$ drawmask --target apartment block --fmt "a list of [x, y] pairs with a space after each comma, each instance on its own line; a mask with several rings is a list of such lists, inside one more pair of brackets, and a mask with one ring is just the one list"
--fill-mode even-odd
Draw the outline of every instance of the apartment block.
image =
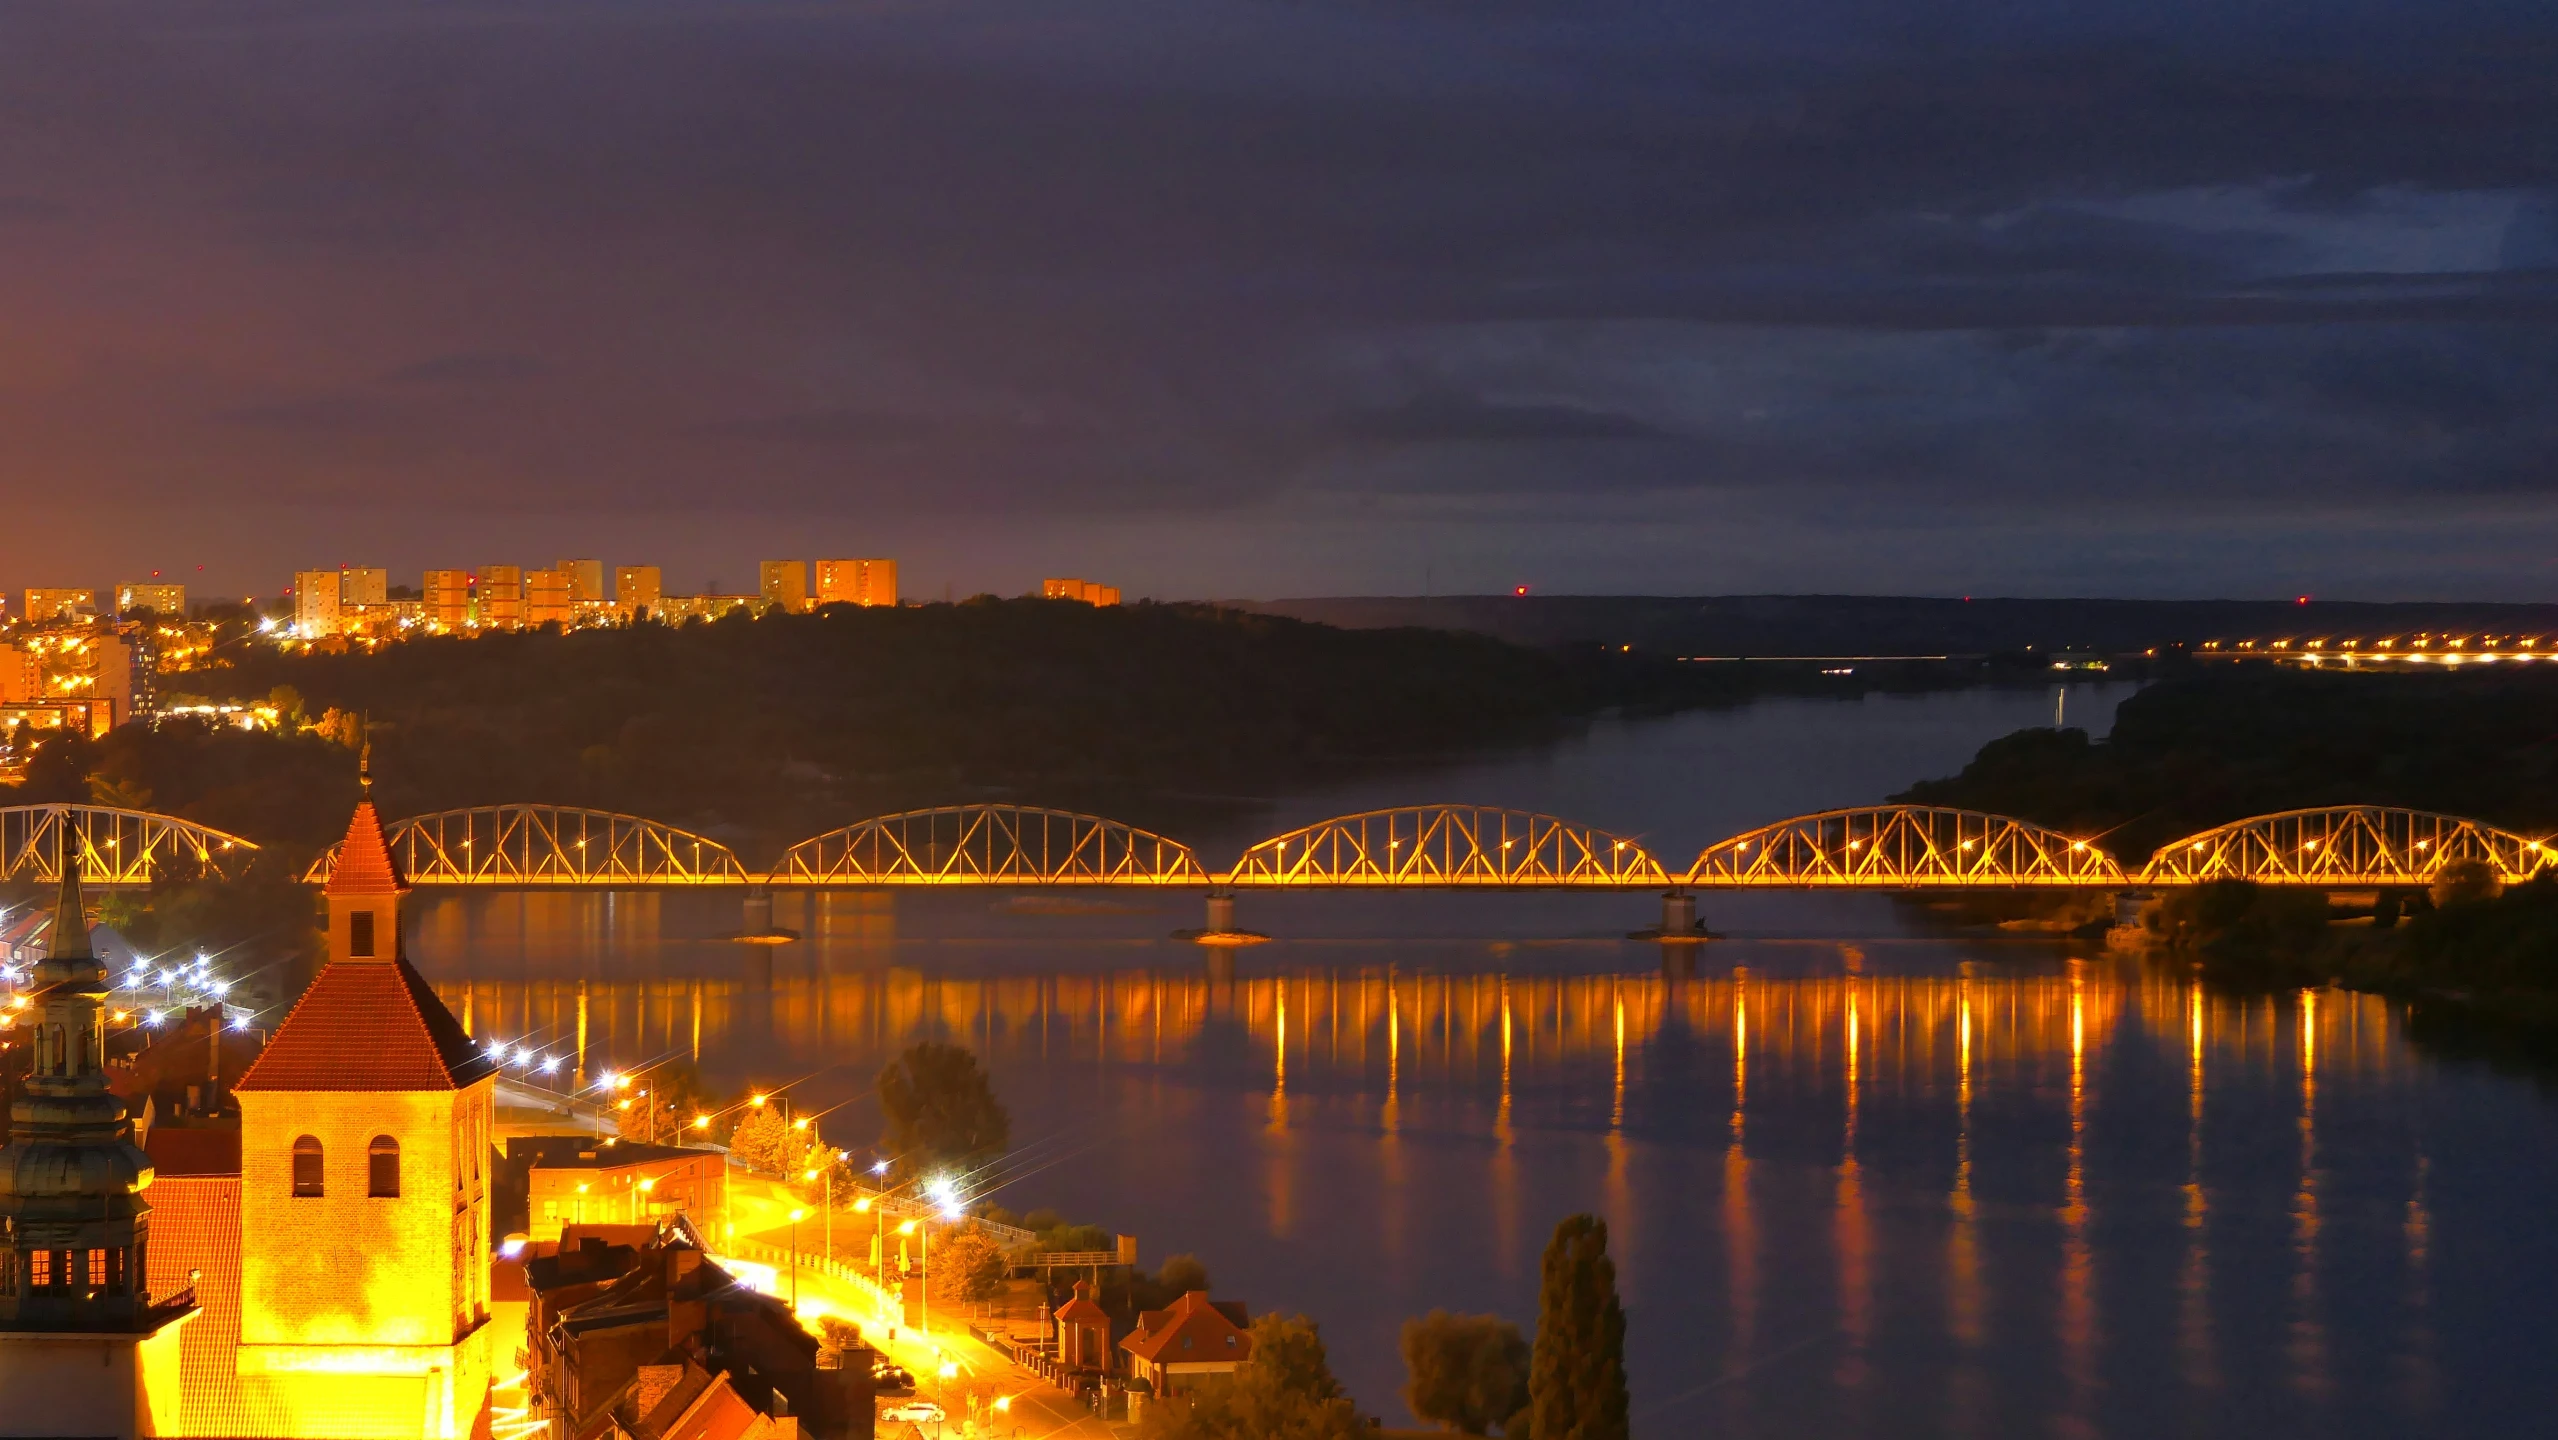
[[383, 604], [387, 599], [388, 573], [386, 569], [375, 567], [341, 567], [339, 595], [342, 606]]
[[605, 587], [605, 570], [599, 559], [558, 559], [553, 568], [566, 575], [571, 605], [581, 605], [604, 601], [610, 598]]
[[660, 566], [623, 566], [614, 570], [614, 600], [626, 615], [645, 609], [654, 610], [662, 598], [662, 584]]
[[45, 667], [43, 655], [32, 646], [0, 644], [0, 703], [15, 705], [37, 702], [45, 698]]
[[295, 633], [306, 639], [318, 639], [337, 635], [342, 630], [340, 572], [333, 570], [305, 570], [295, 572], [293, 587]]
[[898, 602], [897, 565], [892, 558], [853, 558], [816, 561], [817, 604], [844, 603], [865, 606], [895, 606]]
[[187, 614], [186, 587], [181, 584], [166, 584], [151, 581], [119, 583], [116, 592], [116, 609], [120, 615], [147, 609], [164, 618], [179, 619]]
[[1119, 588], [1075, 578], [1051, 578], [1043, 580], [1043, 598], [1074, 600], [1100, 607], [1117, 606], [1122, 602]]
[[41, 624], [64, 620], [93, 619], [97, 613], [97, 595], [93, 588], [30, 588], [26, 591], [25, 616], [28, 623]]
[[479, 568], [477, 594], [480, 622], [483, 628], [508, 629], [521, 628], [525, 622], [525, 572], [520, 565], [488, 565]]
[[468, 628], [474, 619], [472, 608], [472, 577], [467, 570], [457, 569], [425, 570], [423, 585], [424, 617], [430, 626], [442, 631], [455, 632]]
[[809, 609], [808, 574], [807, 562], [796, 560], [767, 560], [759, 563], [759, 595], [767, 603], [789, 613], [797, 613]]
[[561, 569], [541, 569], [524, 572], [524, 602], [525, 624], [533, 628], [552, 623], [566, 628], [575, 622], [576, 614], [572, 598], [573, 588], [571, 574]]

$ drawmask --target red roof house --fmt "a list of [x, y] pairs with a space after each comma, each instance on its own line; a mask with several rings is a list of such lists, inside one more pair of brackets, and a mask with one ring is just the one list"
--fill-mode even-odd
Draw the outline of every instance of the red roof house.
[[1201, 1375], [1230, 1374], [1251, 1361], [1252, 1342], [1245, 1307], [1237, 1302], [1212, 1303], [1206, 1291], [1191, 1291], [1163, 1310], [1142, 1312], [1135, 1331], [1120, 1343], [1131, 1357], [1131, 1376], [1147, 1380], [1158, 1397], [1183, 1393]]

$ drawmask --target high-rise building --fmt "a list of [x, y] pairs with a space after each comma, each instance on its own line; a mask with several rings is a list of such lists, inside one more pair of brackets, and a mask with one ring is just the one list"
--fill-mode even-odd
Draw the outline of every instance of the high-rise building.
[[146, 609], [165, 619], [184, 619], [187, 613], [186, 588], [183, 584], [165, 584], [151, 581], [147, 582], [125, 582], [118, 585], [116, 593], [116, 608], [119, 614], [128, 614]]
[[63, 866], [48, 957], [36, 965], [32, 986], [41, 1008], [19, 1018], [33, 1055], [0, 1163], [0, 1328], [0, 1375], [9, 1376], [9, 1434], [127, 1436], [153, 1434], [157, 1386], [177, 1381], [179, 1322], [196, 1309], [190, 1293], [154, 1304], [148, 1270], [150, 1206], [141, 1195], [154, 1179], [153, 1162], [135, 1142], [126, 1106], [109, 1089], [105, 1048], [109, 978], [89, 939], [77, 864]]
[[293, 584], [295, 607], [295, 633], [306, 639], [320, 639], [340, 633], [342, 618], [340, 572], [333, 570], [306, 570], [296, 572]]
[[576, 613], [572, 601], [572, 578], [567, 572], [557, 569], [538, 569], [524, 572], [524, 603], [525, 625], [537, 628], [546, 624], [557, 624], [564, 629], [574, 623]]
[[480, 568], [477, 575], [478, 617], [483, 628], [519, 629], [525, 622], [524, 606], [525, 592], [523, 567], [514, 565], [488, 565]]
[[1075, 578], [1050, 578], [1043, 581], [1043, 598], [1076, 600], [1099, 607], [1115, 606], [1121, 604], [1121, 593], [1118, 588]]
[[340, 567], [340, 600], [342, 605], [378, 605], [386, 602], [388, 585], [386, 569], [375, 567]]
[[49, 588], [31, 588], [26, 591], [25, 620], [32, 624], [44, 624], [56, 621], [95, 619], [97, 612], [96, 593], [93, 589], [53, 587]]
[[468, 571], [459, 569], [425, 570], [423, 580], [424, 618], [431, 627], [444, 632], [457, 632], [468, 629], [474, 619], [472, 605], [472, 577]]
[[661, 571], [658, 566], [622, 566], [614, 570], [614, 601], [626, 616], [635, 616], [639, 611], [656, 609], [662, 597]]
[[764, 601], [788, 613], [804, 612], [809, 606], [807, 562], [798, 560], [770, 560], [760, 562], [759, 594]]
[[93, 667], [93, 682], [87, 694], [112, 701], [112, 724], [152, 717], [157, 711], [156, 680], [158, 652], [156, 641], [139, 623], [120, 626], [115, 633], [94, 638], [86, 648]]
[[897, 568], [895, 560], [886, 558], [854, 558], [816, 561], [817, 604], [844, 603], [865, 606], [894, 606], [898, 601]]
[[575, 605], [604, 601], [610, 598], [606, 592], [604, 568], [598, 559], [561, 559], [553, 566], [567, 577], [570, 602]]

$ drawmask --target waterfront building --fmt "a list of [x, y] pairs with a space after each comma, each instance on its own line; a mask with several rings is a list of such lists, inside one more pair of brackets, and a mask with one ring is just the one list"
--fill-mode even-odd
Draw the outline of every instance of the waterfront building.
[[525, 572], [520, 565], [488, 565], [480, 568], [477, 577], [478, 618], [482, 627], [507, 630], [521, 628], [525, 623]]
[[116, 588], [116, 609], [120, 615], [148, 609], [164, 619], [183, 620], [187, 613], [186, 587], [182, 584], [167, 584], [151, 582], [122, 582]]
[[558, 1240], [572, 1226], [651, 1223], [674, 1215], [686, 1216], [703, 1235], [719, 1235], [726, 1218], [726, 1152], [576, 1136], [511, 1138], [506, 1149], [509, 1162], [527, 1164], [527, 1234], [535, 1241]]
[[809, 609], [808, 574], [807, 562], [799, 560], [766, 560], [759, 564], [759, 594], [762, 600], [788, 613], [797, 613]]
[[472, 575], [465, 569], [431, 569], [424, 572], [423, 580], [424, 620], [435, 630], [448, 633], [462, 631], [470, 627], [475, 618], [472, 603]]
[[1074, 600], [1100, 607], [1118, 606], [1122, 601], [1119, 588], [1075, 578], [1050, 578], [1043, 581], [1043, 598]]
[[662, 581], [660, 568], [656, 566], [622, 566], [614, 570], [614, 601], [625, 618], [635, 617], [642, 610], [654, 611], [662, 599]]
[[895, 606], [898, 602], [897, 564], [895, 560], [886, 558], [853, 558], [816, 561], [816, 604], [843, 603], [865, 606]]
[[25, 618], [28, 623], [40, 625], [64, 621], [82, 621], [96, 618], [98, 611], [95, 589], [51, 587], [47, 588], [31, 588], [26, 591]]
[[109, 1089], [105, 1055], [107, 972], [90, 945], [76, 859], [63, 865], [50, 953], [35, 968], [30, 1071], [11, 1111], [8, 1145], [0, 1151], [0, 1396], [0, 1436], [136, 1436], [167, 1432], [159, 1413], [178, 1390], [178, 1335], [197, 1309], [183, 1287], [152, 1285], [150, 1205], [142, 1196], [155, 1177], [152, 1162], [135, 1141], [125, 1105]]
[[1246, 1307], [1240, 1302], [1213, 1302], [1206, 1291], [1191, 1291], [1166, 1309], [1140, 1313], [1135, 1330], [1120, 1343], [1130, 1357], [1130, 1377], [1147, 1381], [1158, 1398], [1187, 1392], [1202, 1375], [1230, 1375], [1250, 1361], [1253, 1344]]

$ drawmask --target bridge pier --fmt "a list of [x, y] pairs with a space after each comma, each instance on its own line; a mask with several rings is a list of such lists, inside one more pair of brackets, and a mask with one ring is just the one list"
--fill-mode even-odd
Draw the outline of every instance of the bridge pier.
[[767, 934], [773, 930], [774, 898], [770, 888], [755, 885], [746, 891], [743, 901], [743, 932], [750, 936]]
[[1660, 929], [1664, 936], [1690, 933], [1696, 929], [1696, 907], [1694, 895], [1681, 890], [1673, 889], [1662, 895], [1662, 917]]
[[1232, 934], [1235, 929], [1235, 898], [1231, 891], [1222, 893], [1212, 890], [1206, 898], [1205, 932], [1213, 935]]

